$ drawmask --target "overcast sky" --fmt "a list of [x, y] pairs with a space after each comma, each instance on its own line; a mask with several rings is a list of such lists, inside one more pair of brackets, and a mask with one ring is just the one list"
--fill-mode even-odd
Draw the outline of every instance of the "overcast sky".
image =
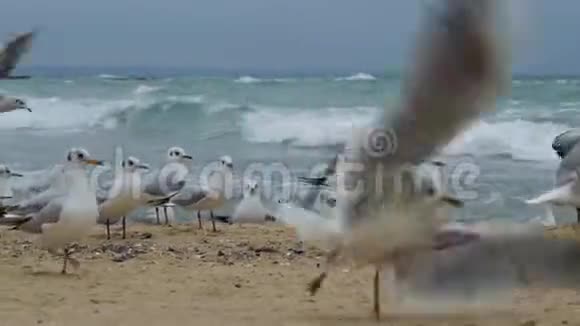
[[[399, 70], [405, 61], [420, 13], [419, 0], [103, 0], [91, 1], [69, 0], [8, 0], [2, 4], [0, 20], [0, 37], [6, 38], [13, 32], [24, 31], [38, 25], [42, 30], [25, 64], [59, 66], [161, 66], [203, 68], [283, 70], [333, 69], [359, 71]], [[516, 71], [527, 73], [557, 73], [580, 74], [580, 0], [518, 0], [528, 4], [519, 16], [526, 16], [527, 33], [515, 56]]]

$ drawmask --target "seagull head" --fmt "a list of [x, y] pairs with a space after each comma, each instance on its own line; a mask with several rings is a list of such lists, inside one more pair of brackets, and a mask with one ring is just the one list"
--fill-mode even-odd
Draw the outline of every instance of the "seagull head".
[[104, 165], [104, 161], [92, 159], [88, 151], [82, 148], [72, 148], [67, 152], [67, 156], [66, 158], [68, 163], [74, 164], [85, 165], [91, 165], [100, 166]]
[[23, 175], [21, 174], [12, 172], [8, 167], [4, 165], [0, 165], [0, 178], [4, 179], [8, 179], [12, 177], [22, 177]]
[[233, 170], [233, 161], [231, 157], [226, 155], [220, 158], [220, 162], [221, 166], [222, 166], [230, 170]]
[[191, 155], [186, 154], [185, 150], [183, 148], [179, 147], [172, 147], [168, 150], [167, 155], [167, 161], [170, 162], [177, 162], [184, 163], [187, 159], [187, 161], [191, 161], [193, 159]]
[[141, 161], [135, 157], [131, 156], [121, 162], [121, 166], [125, 171], [130, 172], [134, 172], [140, 170], [149, 170], [149, 166], [147, 164], [141, 163]]

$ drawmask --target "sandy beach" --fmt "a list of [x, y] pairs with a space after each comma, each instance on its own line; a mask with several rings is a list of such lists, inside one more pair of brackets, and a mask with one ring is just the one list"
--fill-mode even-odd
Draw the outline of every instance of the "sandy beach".
[[[258, 226], [220, 225], [219, 233], [204, 232], [187, 225], [168, 226], [130, 225], [127, 240], [122, 240], [119, 231], [115, 229], [113, 241], [106, 241], [103, 228], [96, 228], [91, 238], [77, 248], [76, 256], [81, 262], [80, 270], [66, 275], [60, 275], [61, 260], [37, 248], [33, 235], [3, 229], [0, 233], [0, 314], [3, 325], [175, 325], [192, 324], [215, 325], [271, 325], [275, 323], [286, 325], [376, 325], [371, 313], [371, 269], [350, 270], [346, 267], [333, 273], [317, 297], [310, 297], [305, 290], [307, 281], [317, 275], [322, 251], [308, 246], [305, 252], [299, 251], [292, 230], [276, 226]], [[573, 290], [539, 290], [529, 289], [517, 294], [517, 302], [514, 311], [457, 312], [453, 314], [412, 314], [389, 311], [388, 302], [383, 301], [384, 315], [381, 324], [392, 325], [580, 325], [580, 296]], [[577, 230], [567, 229], [565, 233], [573, 236]]]

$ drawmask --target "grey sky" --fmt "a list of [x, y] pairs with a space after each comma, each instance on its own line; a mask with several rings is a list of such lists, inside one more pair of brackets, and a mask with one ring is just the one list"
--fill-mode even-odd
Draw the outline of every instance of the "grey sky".
[[[232, 69], [303, 70], [312, 68], [363, 71], [398, 70], [405, 61], [420, 12], [419, 0], [138, 0], [106, 0], [90, 1], [68, 0], [10, 0], [2, 5], [3, 14], [0, 19], [0, 37], [6, 38], [12, 32], [22, 31], [38, 25], [43, 29], [26, 63], [34, 65], [66, 66], [159, 66]], [[580, 0], [515, 0], [529, 4], [526, 8], [527, 25], [532, 27], [515, 56], [516, 70], [520, 72], [543, 73], [580, 73], [580, 43], [577, 38], [580, 31]]]

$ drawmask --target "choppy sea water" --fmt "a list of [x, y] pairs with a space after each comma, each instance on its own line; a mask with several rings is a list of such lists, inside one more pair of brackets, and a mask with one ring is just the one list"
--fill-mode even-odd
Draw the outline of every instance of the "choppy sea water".
[[[365, 125], [383, 108], [397, 105], [401, 83], [398, 77], [383, 77], [360, 73], [341, 76], [259, 78], [255, 76], [227, 77], [191, 77], [180, 75], [144, 80], [136, 80], [108, 74], [83, 75], [67, 74], [57, 77], [36, 77], [29, 80], [0, 80], [0, 93], [23, 97], [33, 109], [33, 113], [13, 112], [0, 116], [0, 135], [1, 161], [22, 172], [38, 171], [63, 160], [65, 151], [70, 147], [84, 147], [97, 157], [112, 160], [116, 148], [122, 148], [125, 155], [133, 155], [154, 166], [161, 165], [167, 148], [174, 145], [183, 147], [194, 156], [195, 167], [200, 168], [226, 153], [234, 159], [236, 174], [242, 175], [250, 164], [282, 164], [295, 175], [303, 175], [315, 166], [331, 158], [342, 143], [346, 141], [354, 128]], [[542, 209], [527, 207], [522, 201], [552, 187], [558, 159], [550, 147], [554, 136], [568, 128], [580, 125], [580, 78], [535, 78], [513, 79], [511, 97], [501, 100], [497, 112], [486, 116], [454, 140], [444, 151], [451, 175], [450, 190], [461, 192], [468, 205], [459, 215], [465, 219], [482, 219], [496, 217], [524, 219], [544, 214]], [[573, 209], [557, 209], [558, 220], [568, 220], [574, 216]]]

